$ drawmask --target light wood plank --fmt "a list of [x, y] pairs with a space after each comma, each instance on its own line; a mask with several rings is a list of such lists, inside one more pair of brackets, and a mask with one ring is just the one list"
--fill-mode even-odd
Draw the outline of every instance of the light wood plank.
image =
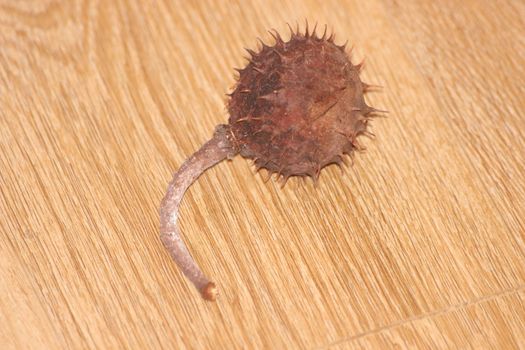
[[[525, 123], [523, 119], [525, 84], [524, 5], [519, 1], [448, 1], [444, 2], [352, 1], [111, 1], [4, 1], [0, 1], [0, 314], [0, 343], [9, 348], [310, 348], [330, 345], [375, 347], [391, 344], [444, 347], [469, 343], [469, 339], [519, 347], [524, 321], [522, 311], [525, 280]], [[355, 165], [342, 173], [336, 166], [323, 170], [318, 186], [292, 178], [284, 188], [255, 174], [249, 162], [238, 157], [209, 171], [191, 188], [183, 203], [180, 226], [193, 256], [218, 284], [222, 295], [216, 304], [204, 303], [170, 260], [158, 238], [158, 205], [173, 171], [210, 136], [216, 124], [226, 122], [225, 95], [234, 84], [233, 67], [245, 65], [243, 47], [257, 47], [256, 37], [271, 41], [267, 28], [287, 33], [287, 24], [306, 19], [334, 29], [341, 44], [347, 39], [354, 44], [354, 61], [367, 57], [364, 81], [386, 86], [384, 92], [366, 96], [371, 105], [390, 110], [390, 118], [374, 121], [375, 140], [363, 140], [369, 150], [356, 156]], [[449, 330], [446, 342], [437, 338], [442, 329]], [[356, 337], [376, 330], [385, 330], [371, 337]], [[476, 336], [474, 327], [492, 332]], [[436, 315], [457, 305], [468, 306]]]

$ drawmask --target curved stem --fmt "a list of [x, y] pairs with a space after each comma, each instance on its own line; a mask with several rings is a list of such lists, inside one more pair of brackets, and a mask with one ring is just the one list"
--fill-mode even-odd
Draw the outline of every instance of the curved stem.
[[204, 298], [211, 301], [215, 300], [218, 293], [215, 284], [209, 281], [190, 254], [185, 244], [182, 240], [177, 225], [179, 206], [184, 195], [189, 186], [205, 171], [226, 158], [232, 157], [237, 153], [229, 138], [229, 129], [227, 125], [219, 125], [216, 129], [213, 137], [188, 159], [183, 163], [178, 171], [174, 174], [173, 178], [168, 187], [167, 192], [161, 204], [160, 211], [160, 237], [164, 245], [185, 275], [196, 287], [201, 293]]

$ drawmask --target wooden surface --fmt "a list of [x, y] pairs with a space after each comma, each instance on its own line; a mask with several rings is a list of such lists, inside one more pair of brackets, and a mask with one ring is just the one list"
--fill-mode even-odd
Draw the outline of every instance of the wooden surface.
[[[525, 348], [525, 44], [524, 5], [523, 1], [291, 1], [102, 1], [0, 0], [0, 342], [3, 349], [114, 348], [470, 348]], [[367, 148], [343, 174], [335, 165], [323, 171], [316, 187], [310, 182], [292, 178], [284, 188], [255, 174], [250, 162], [239, 157], [215, 167], [199, 179], [182, 202], [181, 229], [194, 257], [218, 284], [221, 295], [216, 304], [203, 301], [173, 263], [158, 238], [158, 206], [173, 171], [212, 134], [214, 126], [228, 119], [223, 103], [234, 82], [233, 68], [245, 64], [243, 47], [256, 48], [258, 36], [271, 43], [267, 28], [287, 33], [287, 24], [306, 19], [333, 27], [339, 44], [348, 39], [355, 45], [354, 62], [367, 57], [363, 80], [386, 86], [383, 92], [366, 95], [371, 105], [390, 110], [389, 118], [374, 120], [375, 140], [363, 140]]]

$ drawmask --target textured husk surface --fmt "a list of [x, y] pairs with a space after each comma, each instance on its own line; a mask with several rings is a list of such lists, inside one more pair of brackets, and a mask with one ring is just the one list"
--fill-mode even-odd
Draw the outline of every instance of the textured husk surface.
[[363, 96], [364, 86], [359, 77], [360, 65], [353, 65], [344, 47], [335, 44], [332, 37], [292, 33], [290, 40], [285, 43], [277, 33], [274, 46], [263, 45], [259, 52], [248, 51], [251, 57], [246, 67], [239, 70], [239, 78], [228, 104], [229, 122], [236, 147], [243, 157], [253, 159], [256, 167], [280, 174], [285, 179], [293, 175], [318, 177], [320, 170], [328, 164], [342, 162], [344, 154], [351, 154], [357, 146], [356, 137], [365, 132], [369, 114], [374, 109], [366, 105]]

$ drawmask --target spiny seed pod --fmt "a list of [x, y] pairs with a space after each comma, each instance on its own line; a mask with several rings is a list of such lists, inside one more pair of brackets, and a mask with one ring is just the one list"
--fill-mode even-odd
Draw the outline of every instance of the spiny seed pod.
[[239, 154], [246, 158], [253, 159], [257, 169], [266, 168], [270, 174], [277, 173], [284, 183], [291, 176], [310, 176], [316, 181], [322, 168], [330, 164], [343, 162], [343, 157], [358, 149], [357, 136], [366, 133], [367, 123], [377, 110], [367, 105], [362, 94], [371, 86], [360, 81], [359, 74], [362, 64], [353, 65], [345, 50], [345, 45], [339, 46], [334, 43], [334, 36], [326, 37], [326, 26], [323, 36], [317, 36], [314, 29], [310, 34], [307, 26], [304, 34], [291, 30], [291, 38], [285, 43], [277, 32], [271, 33], [276, 40], [273, 46], [263, 45], [259, 52], [248, 50], [251, 56], [250, 61], [246, 67], [239, 70], [239, 79], [227, 105], [230, 117], [227, 125], [219, 125], [211, 139], [186, 161], [174, 175], [160, 207], [161, 239], [173, 258], [206, 300], [215, 300], [217, 293], [216, 285], [207, 279], [189, 253], [180, 236], [177, 226], [179, 205], [186, 190], [205, 170], [223, 160]]

